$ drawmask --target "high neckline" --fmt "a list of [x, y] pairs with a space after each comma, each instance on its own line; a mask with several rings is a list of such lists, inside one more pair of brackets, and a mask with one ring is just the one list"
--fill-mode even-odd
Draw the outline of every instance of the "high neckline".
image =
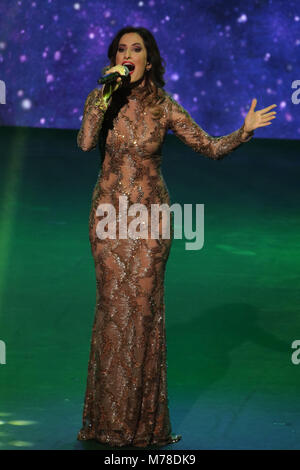
[[120, 88], [120, 91], [124, 93], [128, 99], [137, 99], [143, 95], [146, 89], [144, 80], [144, 76], [140, 78], [140, 79], [133, 83], [128, 85], [128, 86]]
[[136, 99], [142, 96], [146, 90], [144, 77], [141, 78], [141, 79], [130, 85], [129, 86], [129, 90], [130, 92], [128, 96], [129, 99]]

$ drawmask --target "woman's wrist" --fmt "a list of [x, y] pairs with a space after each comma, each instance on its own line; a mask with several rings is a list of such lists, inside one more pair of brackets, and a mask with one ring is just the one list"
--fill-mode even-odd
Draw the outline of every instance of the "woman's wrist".
[[254, 135], [254, 131], [253, 130], [251, 131], [247, 130], [245, 126], [245, 124], [244, 122], [241, 128], [241, 139], [244, 141], [248, 140], [248, 139]]

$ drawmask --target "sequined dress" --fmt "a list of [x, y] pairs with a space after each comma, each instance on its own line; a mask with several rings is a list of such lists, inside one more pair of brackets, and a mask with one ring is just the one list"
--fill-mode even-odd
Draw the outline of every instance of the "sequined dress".
[[[100, 170], [93, 193], [89, 221], [89, 237], [95, 266], [96, 288], [96, 303], [90, 350], [82, 427], [77, 436], [78, 440], [93, 440], [116, 447], [128, 445], [139, 447], [151, 445], [163, 446], [173, 442], [168, 404], [167, 377], [167, 359], [164, 293], [164, 277], [173, 237], [172, 214], [170, 218], [170, 237], [162, 238], [162, 231], [166, 224], [161, 216], [159, 220], [159, 236], [153, 239], [150, 234], [151, 219], [139, 225], [141, 237], [120, 237], [118, 221], [120, 221], [119, 195], [124, 197], [128, 204], [141, 203], [151, 212], [151, 204], [171, 204], [167, 187], [161, 173], [162, 148], [168, 128], [196, 152], [213, 159], [220, 159], [251, 138], [252, 134], [242, 141], [243, 126], [227, 136], [211, 137], [194, 121], [184, 108], [161, 88], [160, 117], [153, 116], [148, 107], [144, 107], [144, 85], [139, 83], [125, 90], [120, 89], [113, 93], [106, 111], [95, 105], [103, 100], [103, 88], [92, 90], [86, 99], [82, 123], [77, 138], [78, 146], [85, 151], [93, 150], [99, 145], [101, 160]], [[116, 233], [111, 225], [106, 227], [110, 237], [98, 237], [99, 222], [107, 217], [107, 213], [100, 213], [97, 209], [100, 204], [112, 204], [116, 212]], [[127, 227], [139, 214], [128, 216]]]

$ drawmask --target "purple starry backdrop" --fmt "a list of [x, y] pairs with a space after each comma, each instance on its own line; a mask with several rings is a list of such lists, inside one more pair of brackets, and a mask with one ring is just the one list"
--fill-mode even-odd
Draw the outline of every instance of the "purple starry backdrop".
[[0, 0], [0, 75], [2, 95], [0, 109], [0, 125], [78, 129], [81, 124], [84, 102], [89, 92], [96, 87], [103, 66], [107, 65], [107, 49], [112, 38], [119, 29], [127, 25], [142, 26], [151, 30], [157, 41], [162, 56], [166, 61], [165, 88], [191, 115], [199, 125], [212, 135], [221, 135], [229, 133], [241, 126], [254, 96], [258, 99], [257, 110], [277, 103], [277, 117], [271, 125], [259, 129], [255, 132], [256, 137], [300, 139], [300, 106], [299, 102], [300, 95], [292, 84], [299, 81], [298, 88], [300, 92], [300, 0], [256, 0], [247, 2], [235, 0], [180, 0], [162, 0], [78, 1], [46, 0], [24, 1]]

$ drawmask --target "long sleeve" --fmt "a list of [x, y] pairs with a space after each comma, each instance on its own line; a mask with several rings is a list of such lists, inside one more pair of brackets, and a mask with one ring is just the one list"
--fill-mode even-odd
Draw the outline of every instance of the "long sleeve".
[[103, 86], [100, 90], [97, 88], [93, 89], [89, 94], [85, 102], [84, 109], [83, 117], [81, 127], [78, 133], [77, 138], [77, 143], [78, 147], [85, 151], [90, 151], [94, 149], [97, 145], [100, 130], [101, 130], [103, 120], [105, 112], [111, 101], [111, 97], [107, 104], [103, 97]]
[[228, 154], [240, 146], [242, 143], [247, 142], [251, 139], [254, 133], [247, 133], [248, 135], [245, 140], [242, 139], [242, 135], [244, 131], [244, 124], [237, 130], [227, 135], [216, 137], [212, 137], [207, 133], [195, 122], [187, 111], [169, 95], [168, 97], [169, 103], [168, 128], [172, 130], [176, 136], [195, 151], [207, 157], [214, 159], [221, 159]]

